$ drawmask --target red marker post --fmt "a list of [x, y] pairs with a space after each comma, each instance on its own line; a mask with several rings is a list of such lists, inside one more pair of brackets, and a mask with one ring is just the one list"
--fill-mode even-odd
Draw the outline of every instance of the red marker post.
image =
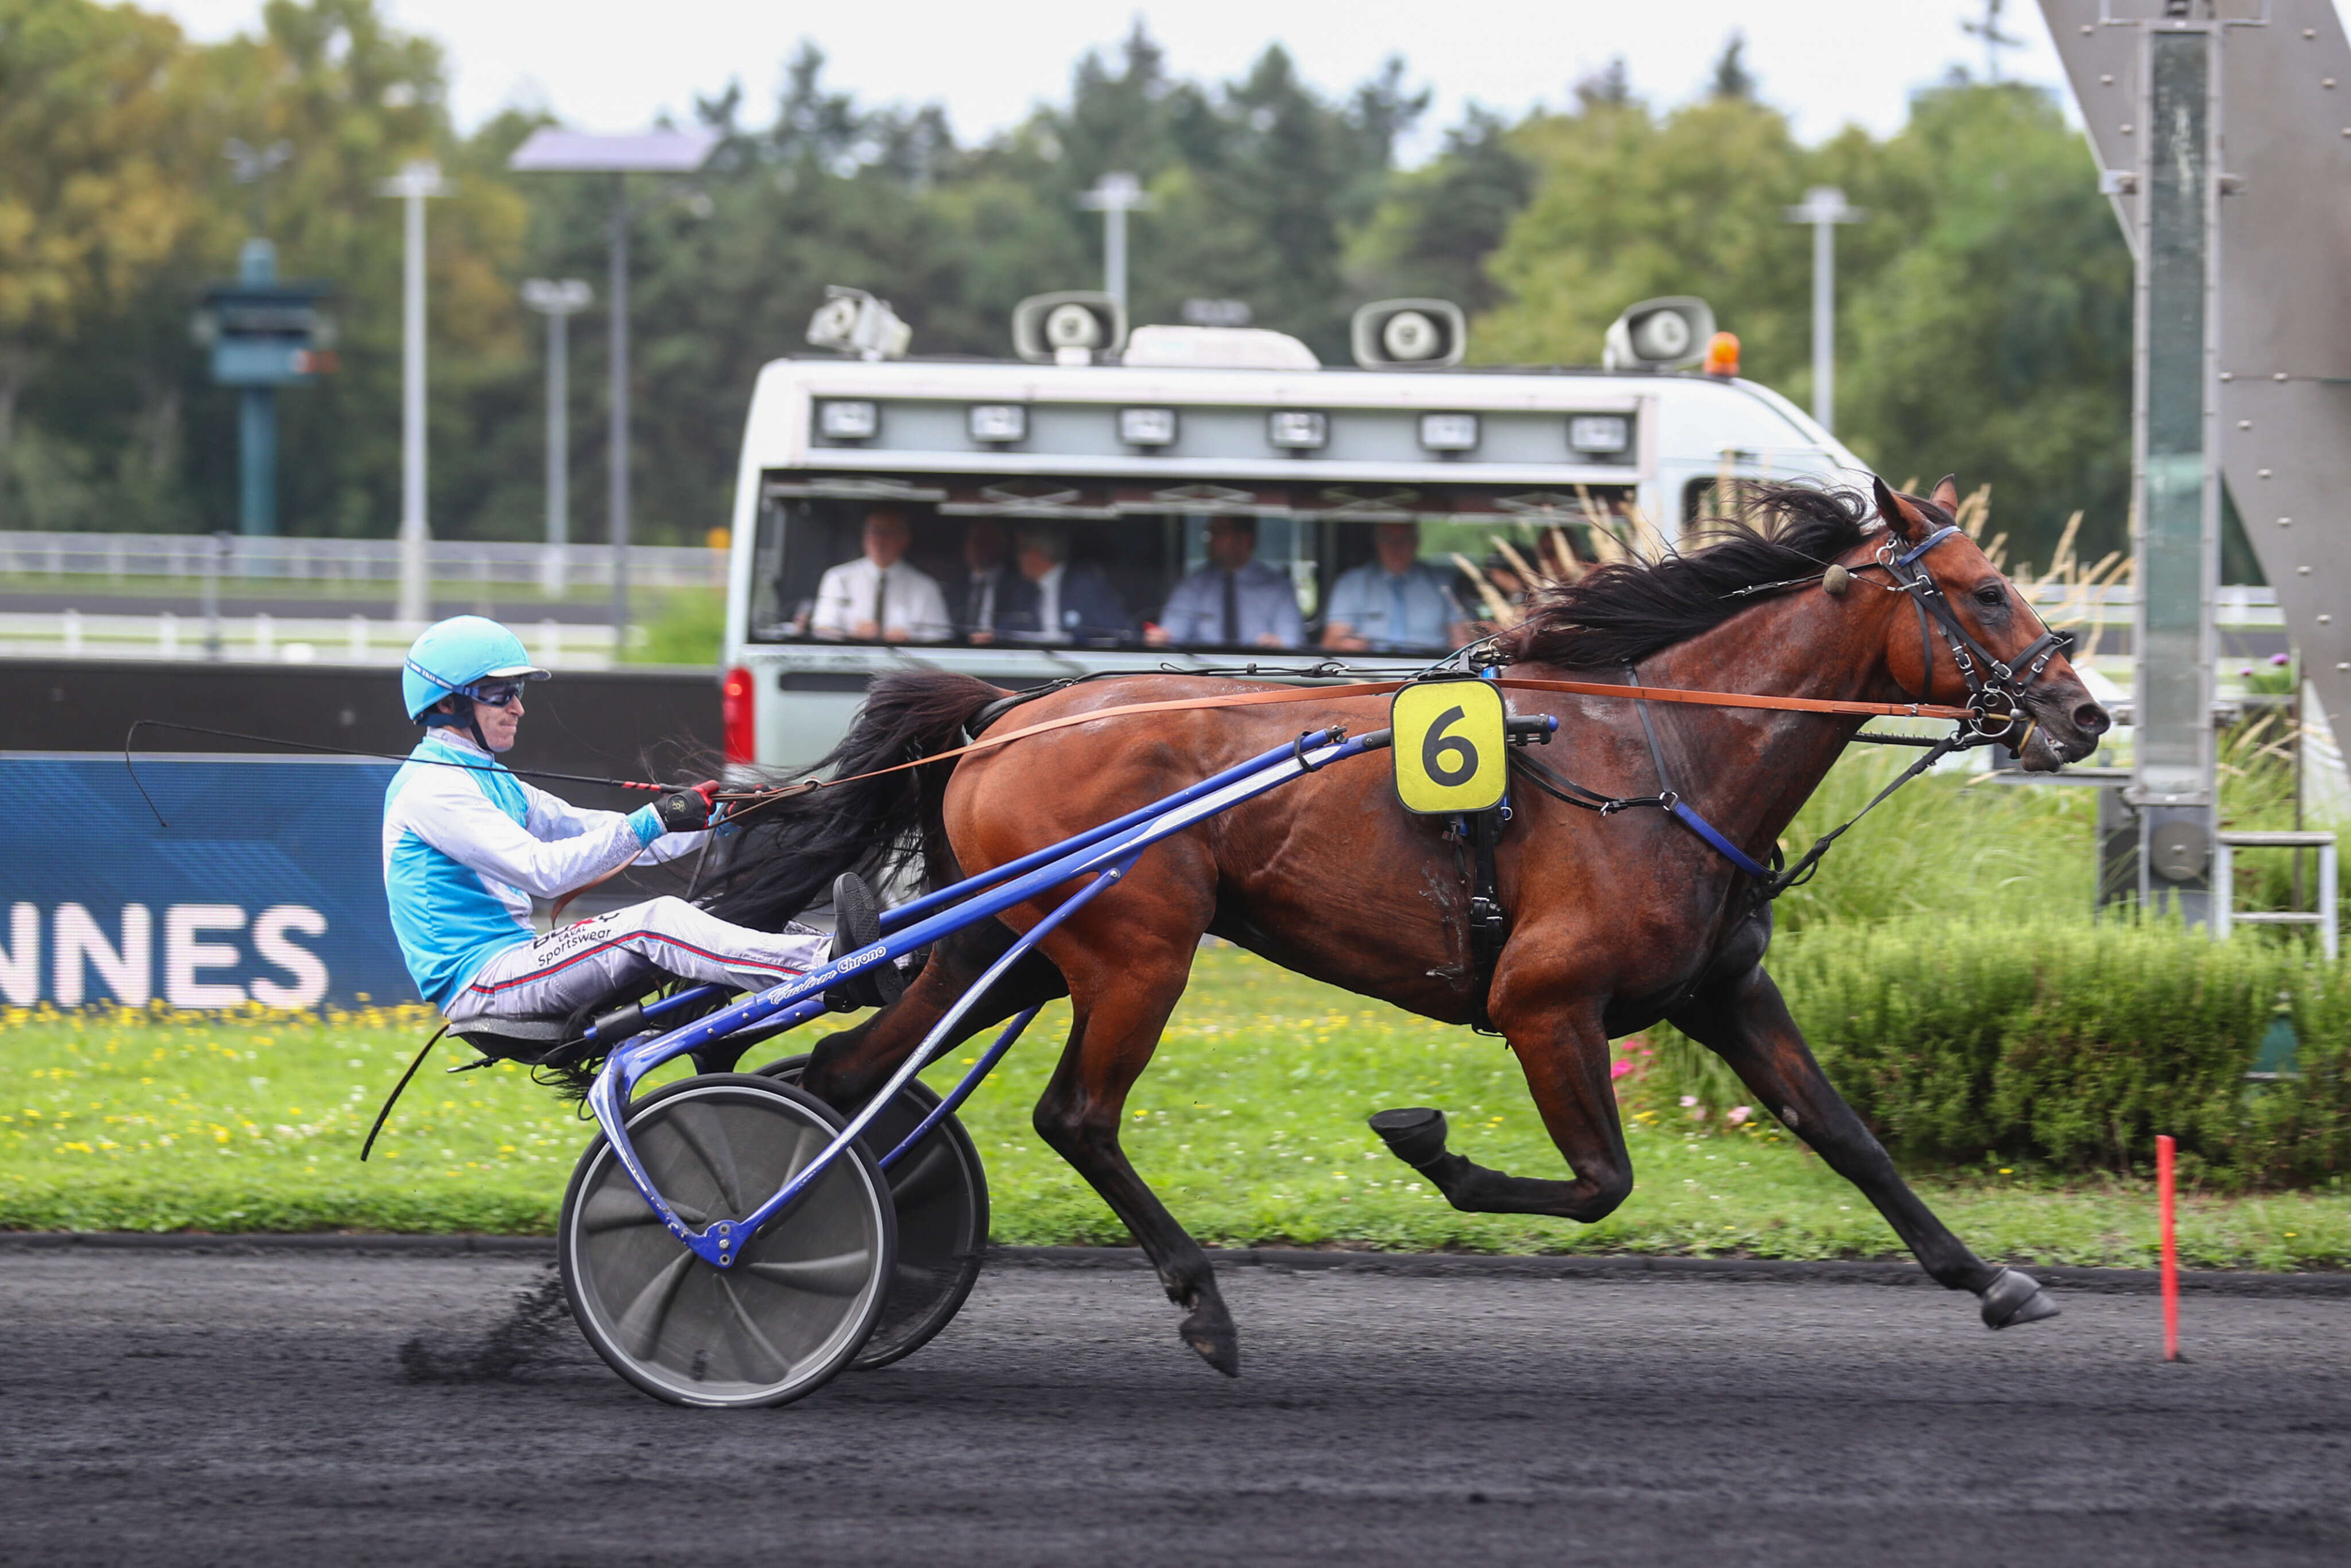
[[2175, 1228], [2174, 1165], [2176, 1145], [2173, 1136], [2158, 1134], [2156, 1140], [2161, 1290], [2166, 1361], [2175, 1362], [2179, 1359], [2178, 1259]]

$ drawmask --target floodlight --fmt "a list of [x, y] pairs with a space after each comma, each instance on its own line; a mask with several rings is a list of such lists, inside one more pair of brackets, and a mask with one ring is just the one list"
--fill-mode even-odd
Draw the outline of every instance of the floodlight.
[[1027, 410], [1023, 404], [971, 404], [967, 413], [967, 428], [971, 440], [984, 444], [1005, 444], [1022, 441], [1027, 434]]
[[820, 403], [818, 420], [820, 434], [827, 439], [847, 441], [870, 439], [878, 433], [878, 406], [874, 402], [866, 400], [829, 400]]
[[1280, 410], [1270, 413], [1268, 420], [1268, 438], [1270, 445], [1286, 450], [1315, 450], [1326, 445], [1328, 438], [1328, 418], [1323, 413], [1311, 411]]
[[659, 129], [639, 133], [611, 135], [568, 131], [549, 127], [535, 131], [509, 158], [508, 167], [515, 172], [689, 172], [699, 170], [723, 138], [718, 131]]
[[1173, 408], [1122, 408], [1119, 416], [1120, 439], [1127, 444], [1155, 447], [1172, 445], [1177, 439], [1177, 414]]
[[1581, 415], [1571, 418], [1569, 424], [1569, 445], [1577, 452], [1583, 454], [1609, 455], [1622, 453], [1629, 446], [1629, 421], [1623, 415]]
[[1479, 415], [1466, 413], [1426, 413], [1419, 417], [1419, 441], [1424, 449], [1433, 452], [1463, 452], [1472, 450], [1478, 445], [1479, 435]]

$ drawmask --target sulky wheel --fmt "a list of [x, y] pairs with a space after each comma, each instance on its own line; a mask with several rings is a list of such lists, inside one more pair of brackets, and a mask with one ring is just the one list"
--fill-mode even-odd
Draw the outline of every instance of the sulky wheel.
[[[888, 1365], [919, 1349], [950, 1322], [965, 1302], [980, 1270], [990, 1225], [987, 1189], [979, 1154], [957, 1118], [949, 1114], [929, 1136], [884, 1174], [891, 1186], [899, 1229], [896, 1260], [881, 1320], [851, 1365], [857, 1371]], [[919, 1079], [912, 1080], [860, 1140], [877, 1160], [893, 1149], [939, 1102], [939, 1095]], [[784, 1059], [759, 1070], [759, 1075], [796, 1084], [808, 1059], [804, 1055]]]
[[[881, 1317], [895, 1251], [895, 1218], [881, 1173], [861, 1145], [846, 1148], [800, 1200], [746, 1244], [731, 1270], [714, 1269], [674, 1239], [637, 1191], [601, 1134], [582, 1155], [566, 1196], [559, 1231], [562, 1275], [570, 1308], [590, 1344], [624, 1378], [660, 1399], [686, 1406], [744, 1406], [785, 1403], [814, 1390], [852, 1362]], [[628, 1114], [629, 1137], [654, 1186], [691, 1227], [747, 1216], [831, 1142], [842, 1121], [814, 1097], [768, 1078], [716, 1073], [670, 1083], [634, 1103]]]

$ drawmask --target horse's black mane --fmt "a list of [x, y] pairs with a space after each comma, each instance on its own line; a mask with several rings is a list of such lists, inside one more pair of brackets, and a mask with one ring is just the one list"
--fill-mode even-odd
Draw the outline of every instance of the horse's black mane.
[[1708, 526], [1698, 548], [1667, 555], [1654, 562], [1621, 561], [1600, 567], [1575, 582], [1544, 591], [1532, 602], [1525, 622], [1496, 641], [1511, 659], [1572, 667], [1597, 667], [1637, 660], [1710, 629], [1755, 601], [1729, 596], [1740, 589], [1815, 574], [1870, 533], [1876, 507], [1867, 496], [1856, 490], [1784, 483], [1741, 487], [1742, 519]]

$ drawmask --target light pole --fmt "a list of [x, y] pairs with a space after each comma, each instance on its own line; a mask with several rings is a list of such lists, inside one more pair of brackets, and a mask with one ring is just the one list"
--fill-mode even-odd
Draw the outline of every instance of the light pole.
[[405, 622], [420, 622], [429, 619], [431, 609], [426, 552], [429, 533], [426, 512], [425, 340], [425, 239], [424, 200], [445, 193], [437, 163], [419, 159], [405, 165], [400, 174], [381, 183], [381, 193], [404, 200], [402, 461], [402, 499], [397, 617]]
[[1077, 206], [1103, 214], [1105, 290], [1123, 311], [1127, 303], [1127, 214], [1133, 211], [1146, 211], [1155, 204], [1155, 199], [1144, 192], [1136, 175], [1124, 172], [1105, 172], [1093, 188], [1076, 197]]
[[1865, 210], [1848, 205], [1842, 189], [1832, 186], [1811, 187], [1802, 204], [1784, 209], [1789, 221], [1813, 225], [1813, 413], [1816, 421], [1824, 430], [1834, 431], [1834, 226], [1859, 221]]
[[547, 549], [542, 567], [542, 591], [549, 598], [560, 597], [565, 589], [568, 535], [568, 319], [591, 304], [592, 291], [584, 280], [528, 279], [522, 287], [523, 303], [548, 318], [547, 446]]
[[632, 172], [688, 173], [700, 169], [723, 137], [713, 130], [663, 130], [623, 135], [605, 135], [546, 128], [533, 133], [509, 159], [509, 169], [520, 172], [601, 172], [614, 175], [615, 200], [608, 227], [611, 387], [608, 444], [608, 503], [612, 556], [612, 612], [616, 657], [624, 646], [629, 624], [627, 564], [630, 527], [628, 255], [628, 226], [634, 211], [627, 200], [627, 175]]

